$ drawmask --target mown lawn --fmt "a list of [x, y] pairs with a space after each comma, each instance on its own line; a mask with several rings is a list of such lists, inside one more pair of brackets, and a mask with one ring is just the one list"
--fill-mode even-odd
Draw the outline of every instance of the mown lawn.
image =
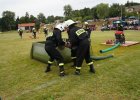
[[[39, 34], [39, 39], [29, 39], [30, 33], [23, 33], [23, 39], [20, 39], [17, 32], [8, 32], [0, 34], [0, 97], [4, 100], [140, 100], [140, 44], [128, 47], [119, 47], [112, 51], [102, 54], [99, 53], [99, 50], [104, 49], [111, 46], [106, 46], [99, 44], [109, 39], [114, 39], [114, 31], [99, 32], [101, 31], [93, 31], [91, 37], [92, 41], [92, 45], [93, 51], [95, 56], [100, 56], [110, 54], [114, 54], [114, 57], [107, 59], [98, 61], [94, 61], [94, 65], [96, 70], [96, 74], [92, 74], [88, 72], [88, 66], [84, 63], [80, 73], [83, 73], [79, 76], [75, 76], [74, 73], [75, 69], [71, 67], [70, 68], [71, 64], [65, 64], [65, 70], [68, 75], [62, 78], [58, 76], [58, 67], [54, 66], [52, 67], [52, 71], [49, 73], [44, 73], [45, 68], [46, 64], [40, 62], [35, 60], [30, 59], [30, 50], [33, 42], [40, 41], [45, 41], [44, 34]], [[135, 41], [140, 41], [140, 31], [125, 31], [126, 40]]]

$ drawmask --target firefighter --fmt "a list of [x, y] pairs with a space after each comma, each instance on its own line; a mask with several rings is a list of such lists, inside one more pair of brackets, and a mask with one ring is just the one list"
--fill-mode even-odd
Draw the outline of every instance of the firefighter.
[[117, 22], [117, 29], [115, 33], [116, 43], [120, 42], [122, 44], [126, 43], [125, 42], [125, 36], [123, 30], [124, 30], [122, 24], [121, 26], [121, 22]]
[[85, 29], [84, 27], [85, 31], [87, 31], [88, 36], [90, 39], [91, 31], [92, 31], [90, 27], [89, 26], [88, 22], [83, 23], [85, 24]]
[[61, 32], [65, 31], [64, 30], [64, 26], [63, 28], [62, 24], [57, 24], [59, 25], [56, 25], [53, 31], [53, 32], [48, 33], [45, 44], [45, 49], [46, 51], [50, 57], [49, 62], [48, 60], [48, 65], [45, 71], [46, 72], [50, 72], [51, 70], [51, 66], [54, 60], [55, 60], [59, 63], [58, 64], [60, 71], [60, 76], [65, 76], [64, 67], [63, 59], [64, 61], [64, 59], [60, 53], [56, 48], [57, 47], [64, 47], [65, 43], [62, 39]]
[[34, 27], [32, 30], [32, 31], [34, 39], [36, 39], [36, 31]]
[[76, 22], [75, 22], [72, 20], [68, 20], [64, 22], [65, 27], [67, 27], [67, 30], [70, 42], [71, 42], [71, 47], [73, 47], [71, 48], [76, 47], [75, 54], [76, 52], [75, 56], [76, 54], [76, 68], [75, 73], [76, 75], [80, 75], [80, 72], [83, 61], [85, 58], [87, 65], [88, 65], [90, 69], [89, 71], [93, 73], [95, 73], [95, 71], [92, 60], [90, 57], [90, 42], [88, 38], [89, 38], [87, 32], [83, 29], [79, 27], [76, 26]]
[[22, 40], [23, 29], [22, 31], [22, 29], [18, 29], [19, 36], [21, 37]]
[[[70, 67], [76, 67], [76, 56], [77, 46], [71, 46], [71, 43], [69, 39], [67, 39], [66, 44], [65, 46], [71, 49], [71, 59], [73, 63], [74, 64]], [[68, 35], [69, 35], [69, 31], [67, 30]]]
[[44, 31], [45, 37], [46, 37], [48, 33], [48, 29], [45, 27], [44, 26]]

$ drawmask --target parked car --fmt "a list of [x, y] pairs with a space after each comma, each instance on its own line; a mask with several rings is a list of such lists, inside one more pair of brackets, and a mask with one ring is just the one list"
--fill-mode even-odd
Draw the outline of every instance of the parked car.
[[111, 29], [107, 26], [102, 26], [101, 29], [101, 31], [106, 31]]

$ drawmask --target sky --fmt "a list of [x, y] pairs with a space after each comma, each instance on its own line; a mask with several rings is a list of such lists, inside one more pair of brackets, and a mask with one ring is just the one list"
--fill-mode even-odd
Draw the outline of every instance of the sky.
[[[22, 17], [20, 16], [25, 16], [25, 13], [28, 12], [30, 16], [31, 15], [34, 15], [36, 17], [39, 13], [43, 13], [46, 17], [51, 15], [58, 16], [63, 16], [64, 10], [63, 11], [64, 6], [70, 4], [73, 10], [82, 9], [86, 7], [90, 8], [94, 7], [98, 4], [103, 3], [109, 3], [107, 4], [112, 5], [114, 3], [125, 4], [128, 0], [5, 0], [0, 0], [0, 17], [2, 16], [2, 12], [7, 10], [10, 11], [15, 12], [16, 16]], [[129, 0], [130, 2], [131, 2], [131, 1], [140, 3], [140, 0]]]

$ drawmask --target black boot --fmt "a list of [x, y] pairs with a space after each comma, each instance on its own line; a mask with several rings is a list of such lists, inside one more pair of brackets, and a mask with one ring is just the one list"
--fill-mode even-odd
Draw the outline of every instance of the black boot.
[[63, 66], [59, 66], [60, 70], [60, 72], [59, 76], [63, 77], [64, 75], [65, 77], [64, 67]]
[[45, 71], [46, 73], [51, 71], [51, 67], [50, 69], [51, 65], [52, 64], [48, 64], [48, 65]]
[[88, 70], [92, 73], [95, 73], [95, 70], [93, 65], [90, 65], [90, 70]]

